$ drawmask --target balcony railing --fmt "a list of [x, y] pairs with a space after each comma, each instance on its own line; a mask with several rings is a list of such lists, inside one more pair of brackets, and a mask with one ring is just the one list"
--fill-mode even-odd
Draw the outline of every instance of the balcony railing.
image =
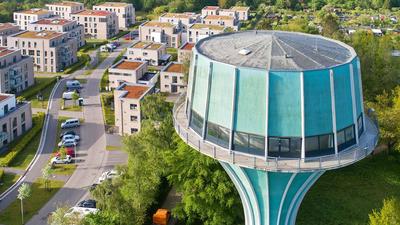
[[174, 121], [174, 126], [176, 131], [183, 141], [199, 152], [215, 159], [226, 162], [249, 168], [253, 168], [261, 170], [272, 171], [299, 172], [326, 170], [334, 169], [346, 166], [358, 161], [368, 156], [374, 149], [378, 142], [378, 128], [370, 118], [366, 117], [365, 130], [359, 139], [359, 143], [357, 146], [353, 146], [336, 154], [318, 157], [306, 157], [305, 159], [297, 158], [269, 157], [263, 157], [250, 155], [230, 150], [216, 145], [204, 140], [195, 132], [189, 128], [188, 120], [184, 105], [185, 97], [183, 93], [176, 102], [173, 109]]

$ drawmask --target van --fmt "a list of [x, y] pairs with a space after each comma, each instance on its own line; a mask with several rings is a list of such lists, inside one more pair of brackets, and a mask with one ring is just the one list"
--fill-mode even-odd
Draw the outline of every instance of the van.
[[68, 92], [63, 92], [62, 98], [65, 100], [72, 100], [73, 98], [74, 93], [78, 93], [74, 91], [66, 91]]
[[79, 127], [80, 125], [79, 119], [67, 119], [66, 121], [61, 124], [61, 128], [64, 129], [68, 128]]
[[70, 80], [66, 82], [66, 85], [67, 89], [77, 89], [81, 88], [81, 85], [79, 81], [77, 80]]

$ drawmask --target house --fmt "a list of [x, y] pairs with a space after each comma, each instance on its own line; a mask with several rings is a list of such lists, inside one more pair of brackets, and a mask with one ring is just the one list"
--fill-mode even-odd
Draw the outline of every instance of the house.
[[148, 41], [162, 43], [166, 44], [167, 47], [178, 48], [181, 44], [182, 35], [182, 31], [180, 27], [171, 23], [165, 22], [153, 21], [149, 21], [144, 23], [139, 26], [139, 39], [142, 41]]
[[139, 41], [134, 43], [128, 48], [127, 49], [126, 53], [126, 57], [131, 60], [137, 60], [148, 61], [150, 65], [152, 65], [156, 66], [160, 65], [163, 61], [168, 60], [168, 54], [166, 54], [166, 45], [161, 43], [147, 42]]
[[185, 63], [186, 61], [190, 61], [192, 56], [192, 48], [194, 47], [194, 43], [189, 43], [187, 42], [181, 46], [178, 50], [178, 62]]
[[218, 15], [218, 13], [220, 9], [218, 6], [205, 6], [201, 11], [201, 15], [204, 17], [208, 15]]
[[194, 13], [190, 13], [186, 12], [187, 13], [165, 13], [159, 17], [159, 21], [162, 22], [171, 23], [175, 25], [180, 26], [183, 30], [187, 30], [188, 27], [193, 24], [196, 23], [200, 22], [200, 15]]
[[234, 6], [229, 9], [236, 11], [236, 15], [239, 20], [243, 20], [244, 21], [249, 19], [249, 15], [250, 7], [240, 6]]
[[14, 12], [13, 17], [14, 19], [14, 23], [19, 26], [22, 30], [27, 30], [28, 24], [34, 22], [35, 22], [41, 19], [48, 18], [53, 16], [53, 14], [51, 11], [44, 9], [35, 8], [33, 9], [25, 10], [17, 12]]
[[18, 33], [20, 30], [19, 26], [15, 25], [11, 23], [0, 23], [0, 46], [6, 47], [7, 45], [7, 37], [12, 34]]
[[53, 12], [54, 15], [56, 15], [61, 18], [66, 19], [71, 19], [71, 14], [79, 12], [84, 10], [84, 4], [79, 2], [71, 1], [63, 1], [61, 2], [55, 2], [49, 3], [45, 5], [49, 11]]
[[118, 18], [118, 23], [119, 29], [124, 30], [125, 30], [129, 27], [135, 24], [135, 9], [133, 5], [134, 4], [122, 2], [106, 2], [101, 4], [93, 6], [93, 9], [96, 10], [104, 11], [115, 12]]
[[89, 10], [84, 10], [77, 13], [71, 14], [72, 20], [76, 21], [80, 24], [84, 26], [85, 36], [90, 38], [101, 39], [108, 39], [118, 34], [119, 30], [118, 19], [116, 12], [103, 11]]
[[126, 82], [131, 83], [138, 83], [140, 78], [144, 76], [144, 75], [147, 71], [148, 67], [148, 62], [144, 61], [134, 60], [122, 59], [113, 65], [108, 69], [109, 75], [110, 87], [112, 88], [116, 88], [120, 86], [121, 84]]
[[236, 32], [239, 28], [239, 26], [238, 22], [235, 17], [228, 16], [214, 15], [208, 15], [203, 18], [203, 24], [212, 25], [218, 25], [231, 28], [232, 29]]
[[187, 83], [184, 76], [185, 76], [184, 65], [183, 63], [171, 62], [168, 64], [161, 70], [160, 75], [160, 88], [161, 92], [176, 93], [181, 93], [185, 91], [187, 86]]
[[225, 27], [220, 25], [202, 24], [192, 24], [194, 25], [190, 26], [187, 32], [187, 41], [190, 43], [195, 43], [204, 38], [221, 33], [225, 32], [226, 30], [226, 28]]

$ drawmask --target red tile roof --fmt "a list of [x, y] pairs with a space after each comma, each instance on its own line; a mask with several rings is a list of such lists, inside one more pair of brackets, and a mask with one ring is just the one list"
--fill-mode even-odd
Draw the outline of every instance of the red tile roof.
[[123, 90], [127, 91], [128, 93], [123, 97], [128, 98], [137, 99], [139, 98], [145, 93], [149, 90], [149, 87], [145, 86], [133, 85], [126, 85]]
[[16, 51], [18, 50], [12, 50], [6, 47], [0, 47], [0, 57], [7, 55]]
[[108, 11], [94, 10], [84, 10], [73, 14], [74, 15], [91, 16], [107, 16], [113, 13]]
[[193, 48], [195, 44], [193, 43], [187, 43], [185, 44], [179, 49], [184, 50], [192, 50], [192, 48]]

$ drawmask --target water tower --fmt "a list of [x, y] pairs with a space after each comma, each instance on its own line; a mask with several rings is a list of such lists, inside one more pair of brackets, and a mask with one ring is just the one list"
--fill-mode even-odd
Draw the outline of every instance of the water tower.
[[343, 43], [320, 36], [289, 32], [275, 31], [247, 31], [243, 32], [220, 34], [203, 39], [196, 44], [193, 52], [188, 82], [188, 91], [174, 106], [174, 125], [181, 138], [192, 147], [202, 153], [219, 160], [237, 188], [243, 204], [246, 225], [294, 225], [298, 209], [306, 193], [313, 184], [325, 171], [346, 166], [356, 162], [371, 153], [377, 143], [378, 129], [364, 111], [360, 66], [359, 60], [353, 48]]

